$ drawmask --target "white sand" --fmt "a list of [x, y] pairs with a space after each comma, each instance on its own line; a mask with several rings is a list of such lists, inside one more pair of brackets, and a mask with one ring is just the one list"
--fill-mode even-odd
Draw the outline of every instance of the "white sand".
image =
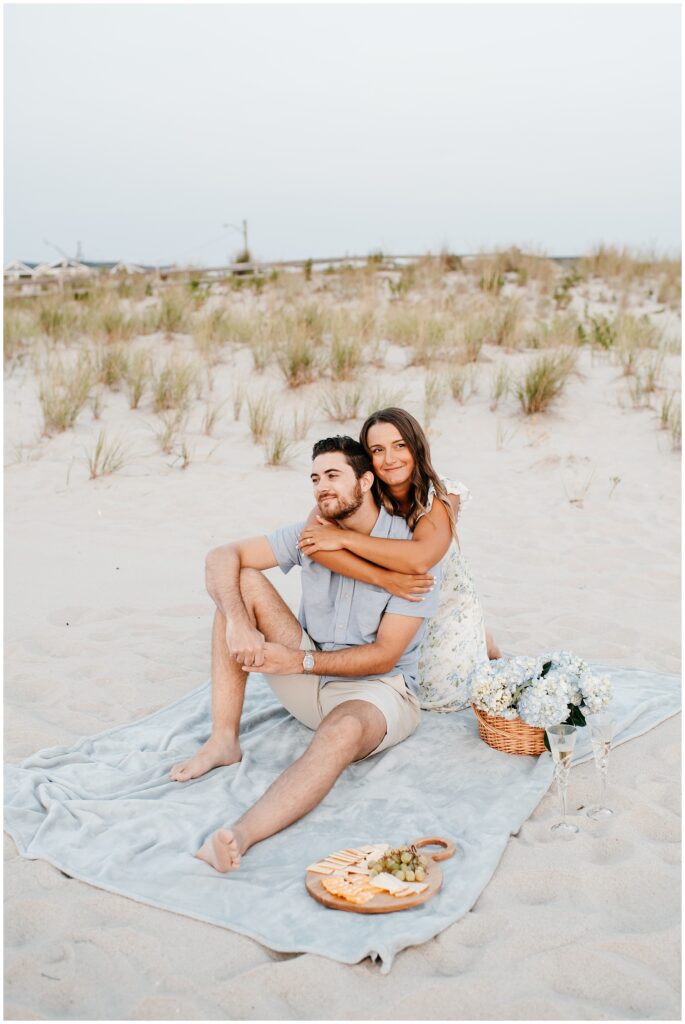
[[[581, 834], [569, 843], [550, 837], [557, 799], [550, 793], [509, 845], [494, 877], [470, 913], [431, 942], [401, 953], [388, 977], [369, 962], [350, 967], [310, 955], [279, 955], [242, 936], [103, 892], [65, 877], [46, 863], [24, 861], [6, 837], [6, 1019], [674, 1019], [680, 1015], [679, 859], [680, 717], [613, 752], [610, 796], [617, 815], [608, 823], [592, 823], [578, 811]], [[124, 396], [107, 396], [103, 420], [109, 434], [129, 437], [136, 457], [115, 476], [90, 482], [83, 456], [100, 429], [87, 410], [68, 434], [33, 444], [41, 424], [34, 380], [27, 368], [18, 368], [6, 384], [6, 759], [16, 761], [36, 750], [135, 719], [175, 699], [209, 677], [208, 642], [213, 607], [204, 590], [204, 555], [209, 546], [303, 517], [311, 504], [307, 475], [310, 443], [339, 429], [317, 416], [289, 468], [268, 468], [243, 419], [235, 424], [228, 410], [213, 439], [192, 432], [193, 462], [182, 471], [156, 451], [148, 412], [129, 413]], [[511, 397], [495, 413], [488, 409], [490, 374], [498, 361], [517, 367], [527, 357], [486, 348], [477, 371], [480, 391], [462, 406], [448, 398], [436, 418], [431, 437], [435, 464], [470, 485], [475, 498], [460, 522], [460, 536], [481, 591], [488, 625], [508, 653], [563, 647], [620, 665], [678, 671], [680, 662], [679, 563], [680, 462], [653, 409], [633, 410], [617, 366], [583, 350], [579, 369], [552, 413], [524, 420]], [[424, 370], [403, 369], [404, 351], [392, 348], [377, 383], [406, 388], [405, 404], [421, 417]], [[234, 378], [249, 376], [250, 356], [245, 350], [215, 372], [215, 393], [226, 398]], [[594, 768], [589, 763], [573, 770], [570, 806], [586, 805], [594, 793]], [[315, 401], [318, 384], [286, 396], [274, 373], [266, 373], [281, 408]], [[291, 604], [297, 601], [297, 579], [271, 574]], [[670, 356], [664, 371], [675, 387], [680, 359]]]

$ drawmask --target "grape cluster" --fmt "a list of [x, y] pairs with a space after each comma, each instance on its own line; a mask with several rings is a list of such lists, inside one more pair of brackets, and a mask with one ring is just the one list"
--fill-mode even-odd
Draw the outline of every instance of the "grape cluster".
[[394, 849], [388, 850], [377, 860], [369, 863], [369, 870], [371, 879], [382, 872], [388, 872], [401, 881], [413, 882], [411, 881], [423, 882], [429, 860], [423, 855], [419, 854], [415, 846], [404, 845]]

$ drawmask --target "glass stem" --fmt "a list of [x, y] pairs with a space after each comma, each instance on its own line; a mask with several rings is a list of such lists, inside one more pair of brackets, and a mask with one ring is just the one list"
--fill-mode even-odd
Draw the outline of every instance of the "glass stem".
[[557, 766], [557, 779], [561, 812], [563, 821], [566, 821], [567, 811], [567, 795], [568, 771], [559, 763]]
[[597, 764], [597, 768], [599, 780], [599, 787], [600, 791], [599, 800], [599, 806], [603, 808], [606, 804], [607, 778], [608, 769], [607, 758], [599, 758]]

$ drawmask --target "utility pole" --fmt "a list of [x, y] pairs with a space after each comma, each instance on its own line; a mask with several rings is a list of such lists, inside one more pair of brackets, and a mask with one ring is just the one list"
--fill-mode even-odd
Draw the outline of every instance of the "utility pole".
[[230, 228], [242, 233], [243, 237], [243, 252], [246, 256], [249, 254], [248, 237], [247, 221], [243, 218], [241, 228], [234, 224], [230, 223], [226, 223], [222, 226], [225, 228]]

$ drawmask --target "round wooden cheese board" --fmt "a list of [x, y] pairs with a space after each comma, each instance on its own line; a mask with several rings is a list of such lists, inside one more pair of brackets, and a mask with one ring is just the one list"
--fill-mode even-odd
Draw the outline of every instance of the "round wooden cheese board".
[[[457, 846], [450, 840], [437, 837], [426, 837], [415, 841], [411, 845], [422, 849], [422, 853], [428, 858], [424, 880], [428, 887], [422, 892], [400, 897], [387, 892], [379, 892], [370, 900], [363, 904], [356, 904], [328, 892], [322, 885], [322, 875], [308, 870], [305, 881], [307, 890], [314, 899], [330, 909], [366, 914], [388, 913], [412, 908], [427, 902], [441, 889], [443, 877], [438, 862], [448, 859], [454, 855]], [[441, 847], [437, 852], [431, 851], [424, 848], [433, 845]]]

